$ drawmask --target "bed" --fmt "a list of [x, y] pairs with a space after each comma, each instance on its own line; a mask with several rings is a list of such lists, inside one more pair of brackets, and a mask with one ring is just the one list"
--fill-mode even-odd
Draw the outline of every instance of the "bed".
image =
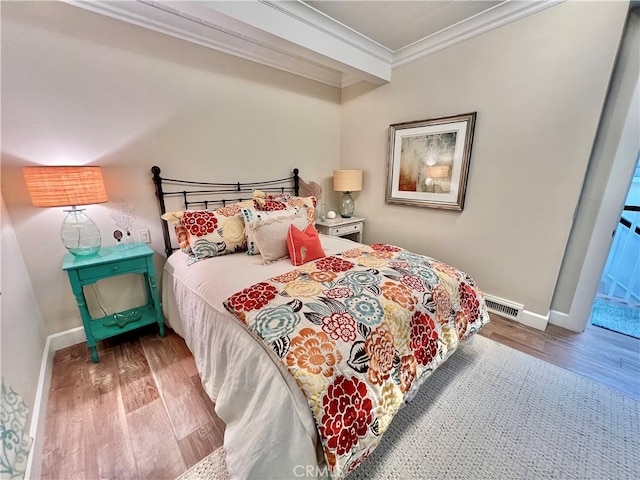
[[[232, 478], [341, 478], [359, 465], [376, 448], [395, 413], [412, 398], [429, 375], [489, 320], [482, 294], [469, 276], [456, 268], [394, 246], [381, 244], [363, 245], [343, 238], [317, 235], [323, 253], [295, 267], [291, 258], [269, 250], [260, 230], [276, 229], [282, 235], [281, 223], [299, 225], [298, 230], [313, 222], [313, 204], [301, 192], [297, 168], [290, 177], [266, 182], [216, 184], [162, 178], [159, 167], [152, 167], [156, 193], [163, 218], [163, 233], [167, 257], [162, 280], [162, 301], [167, 323], [182, 337], [193, 354], [205, 390], [215, 404], [216, 412], [226, 425], [224, 440], [227, 467]], [[227, 224], [234, 237], [210, 239], [205, 248], [182, 235], [189, 220], [202, 225], [202, 211], [219, 211], [214, 236]], [[284, 199], [291, 219], [284, 221], [285, 211], [254, 210]], [[236, 243], [237, 217], [246, 224], [244, 243]], [[167, 208], [168, 200], [178, 198], [180, 206]], [[255, 244], [256, 253], [248, 255]]]

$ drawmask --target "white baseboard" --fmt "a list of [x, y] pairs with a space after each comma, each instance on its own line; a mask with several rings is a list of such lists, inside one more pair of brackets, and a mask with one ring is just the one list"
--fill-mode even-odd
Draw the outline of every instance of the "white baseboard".
[[545, 331], [549, 320], [549, 314], [545, 315], [538, 314], [527, 310], [523, 310], [522, 314], [519, 320], [519, 322], [527, 326], [534, 328], [538, 330]]
[[584, 322], [572, 320], [569, 314], [553, 310], [550, 311], [549, 323], [574, 332], [579, 333], [583, 333], [585, 327]]
[[504, 307], [512, 309], [518, 315], [512, 315], [508, 311], [506, 315], [502, 313], [500, 308], [496, 309], [489, 308], [489, 310], [503, 317], [533, 328], [543, 331], [545, 330], [549, 320], [549, 314], [545, 315], [541, 315], [524, 309], [524, 305], [511, 300], [498, 297], [484, 292], [484, 295], [489, 305], [489, 300], [490, 300], [497, 304], [497, 307]]
[[44, 348], [39, 377], [38, 385], [35, 398], [31, 423], [30, 434], [33, 441], [25, 471], [25, 479], [38, 479], [41, 475], [41, 470], [43, 446], [46, 421], [46, 414], [48, 403], [48, 395], [50, 387], [53, 357], [56, 351], [87, 340], [82, 326], [69, 330], [48, 336]]
[[74, 328], [49, 336], [51, 340], [51, 345], [53, 352], [57, 351], [70, 346], [85, 342], [86, 340], [86, 336], [84, 330], [82, 326]]

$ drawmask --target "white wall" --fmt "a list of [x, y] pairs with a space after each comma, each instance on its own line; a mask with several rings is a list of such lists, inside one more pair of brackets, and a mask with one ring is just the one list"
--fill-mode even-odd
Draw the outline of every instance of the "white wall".
[[2, 267], [0, 276], [1, 282], [0, 331], [0, 371], [7, 384], [23, 398], [29, 409], [30, 418], [33, 412], [42, 358], [47, 337], [46, 330], [41, 313], [38, 307], [19, 243], [6, 210], [3, 198], [0, 194], [1, 232], [0, 263]]
[[[530, 313], [546, 319], [557, 279], [599, 121], [628, 5], [622, 2], [566, 2], [394, 70], [391, 83], [375, 89], [362, 84], [342, 90], [342, 163], [365, 170], [364, 189], [356, 200], [358, 214], [367, 217], [365, 242], [380, 241], [395, 243], [456, 265], [471, 274], [485, 292], [523, 304]], [[466, 113], [478, 111], [464, 211], [458, 212], [384, 204], [387, 175], [387, 129], [390, 124]]]
[[[298, 166], [304, 178], [323, 183], [327, 208], [335, 208], [338, 196], [329, 190], [332, 169], [358, 167], [365, 169], [364, 190], [355, 196], [357, 214], [367, 217], [364, 240], [396, 243], [457, 265], [472, 274], [486, 292], [525, 304], [526, 310], [544, 317], [548, 312], [582, 185], [627, 8], [626, 2], [567, 2], [396, 69], [390, 84], [379, 87], [362, 84], [340, 90], [223, 54], [57, 2], [7, 2], [2, 5], [2, 189], [40, 309], [46, 313], [45, 324], [50, 334], [82, 324], [66, 278], [60, 267], [64, 250], [57, 236], [64, 215], [61, 209], [32, 208], [19, 170], [23, 165], [89, 163], [103, 166], [109, 196], [137, 206], [138, 219], [135, 229], [150, 228], [159, 269], [163, 260], [160, 228], [149, 168], [159, 164], [165, 175], [222, 180], [252, 180], [279, 176]], [[392, 123], [470, 112], [478, 112], [465, 209], [462, 213], [385, 204], [387, 128]], [[105, 245], [114, 244], [110, 234], [115, 229], [106, 204], [86, 208], [101, 228]], [[132, 299], [119, 288], [106, 285], [99, 291], [113, 310]]]
[[[138, 218], [134, 230], [150, 228], [159, 271], [164, 257], [159, 215], [149, 168], [158, 164], [166, 177], [229, 181], [251, 181], [285, 177], [297, 166], [303, 178], [328, 185], [328, 178], [340, 162], [340, 90], [221, 53], [58, 2], [5, 2], [2, 8], [2, 189], [41, 311], [46, 312], [45, 323], [50, 334], [81, 325], [79, 313], [61, 265], [65, 250], [58, 237], [64, 214], [61, 209], [37, 209], [31, 206], [20, 169], [24, 165], [91, 164], [102, 166], [109, 199], [124, 200], [136, 207]], [[132, 302], [130, 291], [120, 288], [120, 281], [98, 287], [107, 311]], [[104, 245], [113, 245], [113, 225], [108, 204], [89, 206], [87, 212], [101, 228]]]

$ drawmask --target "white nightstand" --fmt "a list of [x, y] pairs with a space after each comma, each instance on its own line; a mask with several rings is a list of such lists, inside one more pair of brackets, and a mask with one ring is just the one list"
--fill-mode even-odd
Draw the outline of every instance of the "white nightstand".
[[319, 233], [332, 236], [345, 236], [354, 235], [357, 242], [362, 243], [362, 237], [365, 218], [359, 217], [354, 217], [346, 218], [338, 217], [333, 219], [327, 219], [323, 221], [317, 220], [316, 223], [316, 228]]

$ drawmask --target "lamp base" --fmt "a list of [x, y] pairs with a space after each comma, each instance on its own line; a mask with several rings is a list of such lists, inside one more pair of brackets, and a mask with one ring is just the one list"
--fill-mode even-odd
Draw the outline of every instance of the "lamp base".
[[75, 256], [88, 256], [95, 255], [101, 249], [101, 236], [100, 231], [95, 223], [84, 213], [84, 209], [78, 209], [74, 207], [70, 210], [64, 210], [68, 213], [63, 222], [60, 233], [62, 242], [69, 252]]
[[340, 216], [344, 218], [349, 218], [353, 216], [354, 212], [354, 201], [349, 192], [343, 192], [343, 195], [340, 200], [339, 209]]

